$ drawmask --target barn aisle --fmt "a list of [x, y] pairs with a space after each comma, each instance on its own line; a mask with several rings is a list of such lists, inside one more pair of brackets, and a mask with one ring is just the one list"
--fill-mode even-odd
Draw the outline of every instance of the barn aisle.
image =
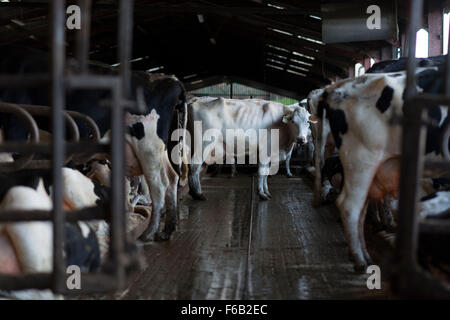
[[271, 177], [268, 183], [274, 200], [264, 202], [254, 201], [253, 207], [250, 200], [251, 190], [251, 178], [247, 175], [240, 175], [232, 179], [225, 176], [203, 179], [203, 185], [208, 201], [204, 202], [193, 201], [188, 197], [180, 203], [180, 224], [171, 241], [166, 243], [153, 243], [143, 247], [146, 264], [145, 270], [136, 275], [127, 291], [119, 297], [126, 299], [291, 299], [384, 298], [387, 293], [382, 290], [369, 291], [366, 287], [366, 276], [353, 273], [352, 265], [348, 260], [348, 254], [341, 225], [337, 222], [331, 206], [315, 209], [311, 207], [312, 191], [305, 178], [288, 179], [282, 176]]

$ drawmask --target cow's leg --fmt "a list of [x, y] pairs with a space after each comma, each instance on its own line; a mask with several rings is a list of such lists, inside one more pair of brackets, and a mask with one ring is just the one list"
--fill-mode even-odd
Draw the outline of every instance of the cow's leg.
[[392, 211], [388, 201], [385, 199], [386, 200], [379, 204], [379, 211], [381, 222], [388, 232], [394, 232], [396, 228], [395, 219], [394, 219]]
[[261, 200], [268, 200], [270, 199], [268, 195], [265, 192], [265, 179], [267, 178], [267, 174], [268, 170], [269, 170], [268, 165], [259, 164], [258, 169], [258, 194]]
[[323, 154], [324, 142], [322, 138], [325, 118], [325, 114], [322, 120], [315, 130], [314, 129], [315, 134], [314, 141], [315, 139], [314, 160], [314, 165], [315, 169], [314, 173], [313, 204], [314, 207], [318, 207], [320, 205], [322, 197], [322, 179], [321, 172], [323, 161]]
[[355, 264], [355, 270], [358, 272], [365, 272], [367, 264], [359, 234], [359, 221], [364, 208], [369, 189], [380, 162], [379, 158], [374, 154], [360, 146], [357, 146], [352, 154], [352, 156], [344, 159], [346, 151], [342, 150], [341, 154], [343, 159], [344, 174], [345, 176], [344, 187], [336, 202], [340, 212], [350, 252]]
[[272, 196], [269, 191], [268, 184], [268, 175], [267, 175], [265, 176], [264, 177], [264, 193], [270, 198], [272, 198]]
[[139, 204], [145, 206], [150, 206], [151, 204], [151, 199], [150, 194], [147, 183], [144, 176], [143, 180], [140, 176], [136, 177], [139, 181], [137, 193], [133, 198], [131, 201], [132, 202], [132, 206], [134, 207]]
[[161, 175], [162, 169], [152, 172], [152, 174], [145, 174], [145, 177], [149, 186], [152, 203], [152, 212], [150, 220], [149, 225], [140, 238], [144, 242], [152, 241], [157, 239], [156, 235], [159, 230], [162, 211], [164, 207], [165, 201], [165, 197], [167, 188], [167, 184], [165, 180]]
[[161, 232], [156, 234], [155, 240], [169, 240], [172, 233], [176, 229], [177, 215], [177, 193], [178, 183], [179, 177], [171, 165], [166, 151], [164, 162], [164, 173], [166, 174], [168, 181], [168, 186], [165, 197], [165, 205], [166, 209], [164, 230]]
[[367, 250], [365, 238], [364, 228], [365, 224], [365, 218], [367, 213], [368, 207], [368, 202], [367, 200], [359, 218], [358, 225], [359, 240], [360, 240], [363, 253], [367, 265], [371, 265], [374, 263], [373, 262]]
[[291, 174], [290, 166], [290, 162], [292, 154], [292, 148], [291, 150], [286, 156], [285, 167], [286, 165], [286, 174], [288, 178], [294, 177], [293, 176], [292, 172]]
[[[200, 173], [202, 166], [203, 162], [207, 162], [208, 158], [203, 158], [199, 159], [194, 153], [189, 169], [189, 193], [194, 200], [201, 200], [203, 201], [208, 199], [202, 194], [200, 179]], [[211, 143], [207, 142], [204, 142], [202, 147], [203, 155], [211, 155], [214, 149], [215, 152], [215, 148], [217, 141], [217, 137], [215, 142]]]
[[189, 193], [194, 200], [207, 200], [207, 199], [202, 193], [202, 191], [200, 181], [200, 173], [202, 166], [201, 164], [190, 164], [189, 167], [188, 181], [189, 183]]
[[231, 176], [232, 178], [236, 176], [237, 172], [236, 166], [236, 162], [234, 162], [231, 166]]

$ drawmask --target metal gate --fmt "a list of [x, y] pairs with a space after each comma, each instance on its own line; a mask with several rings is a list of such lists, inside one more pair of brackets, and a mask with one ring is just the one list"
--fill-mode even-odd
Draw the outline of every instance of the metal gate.
[[420, 29], [423, 13], [423, 0], [412, 0], [408, 39], [410, 46], [409, 55], [407, 63], [407, 85], [404, 99], [403, 134], [401, 172], [399, 207], [398, 229], [395, 253], [393, 264], [392, 283], [394, 287], [402, 296], [413, 297], [450, 298], [450, 287], [436, 278], [420, 266], [417, 261], [418, 238], [420, 233], [431, 233], [435, 234], [450, 233], [450, 222], [423, 222], [418, 220], [418, 190], [419, 180], [426, 169], [435, 169], [450, 170], [450, 157], [448, 148], [450, 131], [450, 126], [446, 127], [442, 139], [442, 150], [446, 161], [438, 162], [424, 161], [425, 148], [426, 126], [429, 122], [426, 111], [431, 107], [439, 105], [450, 107], [450, 60], [448, 54], [446, 60], [445, 91], [443, 95], [426, 94], [417, 92], [415, 72], [417, 67], [415, 56], [416, 40], [416, 32]]
[[[65, 41], [66, 4], [64, 0], [48, 1], [51, 20], [51, 74], [37, 74], [21, 76], [0, 75], [0, 87], [30, 87], [51, 83], [51, 98], [52, 108], [23, 106], [1, 103], [0, 108], [2, 112], [13, 113], [24, 119], [31, 132], [31, 143], [7, 142], [0, 145], [0, 152], [17, 152], [23, 155], [15, 164], [1, 165], [0, 170], [16, 170], [26, 167], [43, 167], [50, 165], [32, 159], [34, 153], [51, 155], [51, 165], [53, 177], [53, 210], [49, 212], [32, 212], [28, 211], [0, 212], [0, 222], [37, 221], [53, 221], [53, 272], [46, 274], [27, 274], [19, 276], [0, 275], [0, 289], [7, 290], [36, 289], [52, 289], [55, 293], [68, 294], [74, 293], [66, 287], [67, 278], [65, 261], [63, 253], [65, 234], [64, 225], [66, 221], [89, 220], [110, 218], [110, 244], [106, 272], [83, 274], [81, 280], [82, 288], [75, 293], [109, 292], [119, 290], [125, 286], [125, 268], [136, 262], [138, 258], [125, 252], [125, 232], [126, 224], [125, 217], [124, 162], [124, 108], [137, 108], [134, 102], [129, 101], [130, 95], [130, 62], [132, 48], [133, 0], [119, 0], [119, 17], [118, 54], [120, 58], [120, 72], [118, 76], [97, 75], [89, 73], [88, 64], [91, 0], [78, 0], [81, 11], [82, 28], [78, 32], [76, 40], [76, 58], [79, 66], [77, 74], [65, 75], [66, 56]], [[106, 152], [111, 154], [112, 174], [111, 183], [112, 187], [110, 208], [93, 208], [67, 213], [62, 208], [62, 168], [72, 155]], [[111, 139], [109, 145], [98, 143], [99, 133], [93, 120], [88, 117], [72, 111], [64, 111], [66, 93], [67, 89], [80, 89], [84, 90], [101, 89], [109, 90], [111, 94], [110, 106], [111, 110]], [[35, 112], [47, 113], [52, 119], [52, 144], [39, 143], [37, 126], [30, 114]], [[94, 141], [78, 142], [79, 135], [73, 118], [87, 122], [93, 133]], [[64, 142], [66, 125], [73, 136], [70, 142]]]

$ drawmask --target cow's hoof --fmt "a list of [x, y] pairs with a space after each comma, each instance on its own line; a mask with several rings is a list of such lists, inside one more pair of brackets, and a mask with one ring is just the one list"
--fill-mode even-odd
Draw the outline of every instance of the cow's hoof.
[[269, 192], [265, 192], [266, 196], [268, 196], [271, 200], [272, 196]]
[[170, 240], [171, 234], [166, 232], [158, 232], [154, 237], [154, 241], [166, 241]]
[[286, 174], [287, 178], [294, 178], [294, 175], [292, 174], [287, 174], [287, 176]]
[[189, 193], [194, 200], [206, 201], [208, 199], [202, 194], [192, 192], [191, 194], [191, 192]]
[[262, 193], [259, 193], [259, 196], [260, 200], [266, 201], [271, 199], [266, 195]]

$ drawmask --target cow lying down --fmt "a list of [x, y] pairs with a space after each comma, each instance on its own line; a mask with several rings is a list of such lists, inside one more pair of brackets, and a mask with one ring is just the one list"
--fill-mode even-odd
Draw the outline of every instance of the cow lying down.
[[[274, 102], [256, 99], [239, 100], [235, 99], [209, 98], [193, 99], [188, 104], [188, 123], [187, 127], [193, 142], [201, 140], [201, 155], [191, 147], [192, 156], [189, 169], [189, 193], [195, 199], [205, 201], [206, 197], [202, 193], [199, 176], [202, 163], [212, 161], [207, 157], [214, 153], [216, 160], [211, 162], [220, 163], [224, 157], [243, 157], [247, 155], [254, 159], [258, 158], [258, 192], [260, 199], [267, 200], [272, 198], [268, 188], [267, 178], [269, 174], [276, 174], [268, 168], [276, 167], [280, 161], [289, 160], [295, 143], [306, 144], [310, 123], [316, 123], [317, 119], [309, 114], [305, 108], [298, 106], [292, 107]], [[278, 141], [271, 141], [272, 130], [278, 130], [279, 136]], [[269, 162], [261, 161], [261, 150], [269, 158]], [[236, 146], [239, 138], [246, 146]], [[278, 158], [273, 154], [272, 145], [278, 154]], [[262, 138], [263, 131], [267, 133], [266, 138]], [[202, 133], [208, 136], [205, 140]], [[233, 135], [226, 137], [231, 131]], [[278, 149], [274, 145], [278, 143]]]
[[[16, 275], [24, 273], [46, 273], [52, 271], [52, 236], [53, 230], [51, 222], [22, 222], [20, 223], [9, 223], [0, 225], [0, 273]], [[47, 190], [51, 188], [49, 181], [50, 174], [43, 171], [20, 171], [8, 175], [8, 179], [2, 179], [3, 183], [0, 189], [0, 210], [51, 210], [52, 202]], [[78, 265], [82, 272], [92, 272], [100, 269], [101, 263], [105, 259], [108, 248], [108, 242], [99, 243], [98, 237], [107, 233], [109, 228], [105, 221], [91, 221], [87, 222], [66, 223], [65, 228], [66, 237], [65, 244], [66, 265]], [[99, 205], [106, 201], [107, 192], [76, 170], [64, 168], [63, 173], [64, 188], [63, 193], [63, 205], [65, 210], [72, 210]], [[22, 290], [22, 291], [2, 293], [8, 297], [23, 299], [47, 299], [62, 298], [58, 295], [54, 295], [48, 290]]]
[[[397, 197], [399, 184], [401, 147], [401, 126], [391, 125], [390, 120], [394, 114], [403, 114], [403, 94], [406, 84], [406, 76], [405, 72], [382, 74], [367, 74], [358, 78], [339, 81], [310, 96], [311, 110], [316, 110], [320, 119], [325, 114], [335, 141], [343, 167], [344, 179], [344, 188], [335, 202], [340, 211], [351, 255], [355, 263], [355, 270], [364, 272], [367, 265], [372, 263], [365, 246], [363, 229], [367, 199], [380, 200], [389, 195]], [[443, 107], [429, 108], [429, 116], [440, 125], [428, 129], [426, 152], [435, 159], [442, 159], [439, 138], [442, 130], [449, 121], [447, 109]], [[438, 93], [442, 91], [443, 68], [435, 67], [417, 70], [419, 91]], [[445, 174], [444, 171], [436, 174]]]
[[[184, 84], [175, 77], [161, 74], [152, 74], [144, 72], [132, 72], [130, 76], [130, 99], [138, 102], [139, 110], [133, 108], [126, 111], [131, 117], [136, 116], [135, 121], [129, 122], [126, 133], [128, 137], [127, 151], [132, 157], [131, 174], [137, 173], [144, 176], [151, 196], [153, 213], [148, 228], [141, 238], [145, 241], [154, 240], [168, 240], [171, 233], [175, 228], [176, 206], [177, 200], [174, 185], [178, 184], [178, 176], [168, 164], [167, 149], [172, 150], [171, 143], [176, 144], [171, 138], [172, 133], [185, 118], [186, 101]], [[90, 117], [96, 122], [103, 137], [111, 129], [111, 113], [109, 109], [104, 107], [104, 102], [111, 99], [111, 91], [99, 88], [90, 90], [75, 89], [67, 91], [65, 105], [66, 109], [82, 113]], [[50, 58], [48, 53], [33, 49], [11, 46], [3, 46], [0, 52], [0, 73], [19, 75], [24, 74], [37, 74], [50, 72]], [[49, 89], [47, 83], [43, 83], [38, 88], [0, 88], [0, 99], [6, 102], [50, 106], [49, 95], [45, 94]], [[27, 129], [19, 119], [13, 115], [0, 115], [0, 124], [3, 128], [6, 139], [12, 141], [25, 140], [29, 134]], [[119, 70], [100, 63], [90, 62], [88, 67], [93, 74], [116, 76]], [[158, 126], [150, 132], [140, 120], [155, 118], [151, 114], [152, 110], [159, 116]], [[85, 140], [89, 138], [91, 131], [84, 122], [77, 122], [81, 139]], [[40, 129], [51, 130], [47, 118], [36, 117], [36, 121]], [[164, 230], [159, 233], [161, 216], [164, 209], [167, 217]], [[67, 72], [72, 72], [71, 67], [67, 66]]]

